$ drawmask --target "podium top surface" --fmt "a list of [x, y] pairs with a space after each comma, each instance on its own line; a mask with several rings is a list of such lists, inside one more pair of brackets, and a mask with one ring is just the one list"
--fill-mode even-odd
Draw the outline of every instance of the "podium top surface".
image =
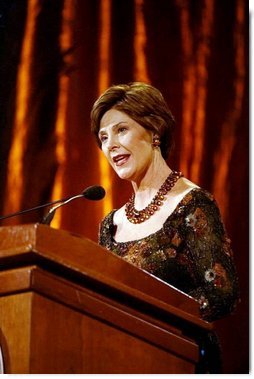
[[27, 265], [42, 265], [58, 275], [63, 275], [66, 279], [76, 277], [92, 281], [118, 292], [149, 304], [204, 329], [212, 329], [212, 324], [205, 321], [200, 317], [198, 301], [145, 271], [136, 267], [90, 240], [66, 231], [54, 229], [48, 226], [39, 224], [28, 224], [24, 225], [0, 227], [0, 271]]

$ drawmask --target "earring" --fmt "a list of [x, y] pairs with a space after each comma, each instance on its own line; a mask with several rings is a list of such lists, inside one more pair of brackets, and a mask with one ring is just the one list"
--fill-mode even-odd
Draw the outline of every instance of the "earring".
[[155, 147], [155, 148], [160, 146], [160, 142], [159, 138], [155, 136], [153, 139], [152, 146]]

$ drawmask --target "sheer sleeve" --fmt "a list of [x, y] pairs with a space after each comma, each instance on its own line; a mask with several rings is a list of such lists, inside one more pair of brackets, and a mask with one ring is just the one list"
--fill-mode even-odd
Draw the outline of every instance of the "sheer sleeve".
[[109, 249], [110, 251], [111, 245], [111, 238], [114, 233], [113, 216], [115, 212], [115, 210], [114, 210], [104, 217], [99, 226], [98, 239], [98, 241], [99, 245], [103, 246]]
[[186, 212], [184, 215], [184, 221], [181, 226], [181, 232], [186, 252], [191, 257], [192, 263], [192, 267], [195, 278], [196, 286], [189, 293], [189, 295], [199, 300], [202, 317], [208, 321], [212, 321], [222, 317], [230, 313], [234, 310], [239, 298], [238, 280], [232, 253], [230, 241], [226, 233], [217, 204], [210, 194], [203, 195], [186, 207]]

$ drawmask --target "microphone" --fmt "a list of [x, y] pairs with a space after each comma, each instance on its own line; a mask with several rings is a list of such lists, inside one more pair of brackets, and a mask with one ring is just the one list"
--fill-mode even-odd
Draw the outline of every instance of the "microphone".
[[57, 209], [62, 206], [72, 201], [77, 198], [84, 197], [90, 200], [101, 200], [105, 195], [105, 191], [103, 187], [99, 186], [91, 186], [87, 188], [80, 194], [72, 197], [71, 197], [66, 200], [64, 200], [59, 204], [58, 204], [50, 209], [48, 213], [43, 218], [41, 222], [43, 224], [50, 225], [51, 222], [54, 216]]
[[82, 191], [82, 193], [77, 195], [65, 198], [44, 204], [17, 212], [9, 214], [4, 216], [0, 216], [0, 221], [9, 218], [16, 216], [33, 211], [59, 203], [61, 203], [51, 209], [48, 213], [43, 219], [41, 223], [49, 225], [52, 220], [54, 216], [55, 210], [59, 207], [66, 204], [71, 201], [75, 199], [83, 197], [89, 200], [99, 200], [103, 199], [105, 195], [105, 191], [103, 187], [96, 185], [88, 187], [86, 189]]

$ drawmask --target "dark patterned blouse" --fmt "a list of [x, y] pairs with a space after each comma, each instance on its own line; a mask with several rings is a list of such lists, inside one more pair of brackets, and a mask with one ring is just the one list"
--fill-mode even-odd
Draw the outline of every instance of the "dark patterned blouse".
[[113, 220], [114, 210], [105, 217], [100, 226], [99, 239], [99, 244], [138, 267], [151, 273], [166, 282], [191, 296], [199, 301], [202, 318], [211, 321], [216, 320], [233, 311], [238, 300], [238, 282], [229, 240], [226, 234], [219, 210], [215, 201], [211, 194], [202, 189], [197, 188], [190, 191], [179, 203], [173, 212], [167, 219], [160, 230], [142, 239], [126, 242], [118, 242], [114, 241], [115, 227]]

